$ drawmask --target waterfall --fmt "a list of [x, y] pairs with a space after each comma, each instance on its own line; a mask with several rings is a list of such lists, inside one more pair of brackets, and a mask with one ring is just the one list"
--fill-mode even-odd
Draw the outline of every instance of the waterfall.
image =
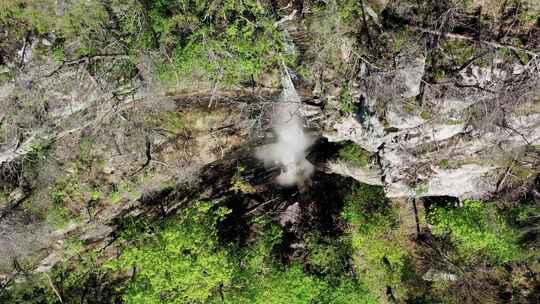
[[301, 101], [292, 81], [289, 71], [284, 67], [281, 78], [283, 91], [272, 116], [272, 128], [277, 138], [277, 142], [260, 148], [256, 152], [256, 156], [267, 164], [271, 165], [276, 164], [280, 165], [282, 169], [281, 173], [277, 178], [277, 182], [282, 185], [291, 186], [296, 184], [299, 188], [303, 188], [314, 170], [313, 165], [305, 158], [307, 149], [311, 146], [314, 140], [304, 132], [302, 118], [299, 113], [299, 109]]

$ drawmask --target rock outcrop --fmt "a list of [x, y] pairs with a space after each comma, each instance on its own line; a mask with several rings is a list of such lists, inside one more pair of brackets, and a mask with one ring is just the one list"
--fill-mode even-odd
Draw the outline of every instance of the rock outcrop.
[[[358, 81], [355, 97], [363, 120], [358, 119], [360, 115], [336, 116], [326, 121], [324, 136], [331, 141], [342, 141], [349, 140], [377, 155], [381, 178], [379, 183], [384, 184], [388, 197], [453, 196], [463, 198], [486, 198], [501, 189], [501, 179], [515, 157], [527, 150], [537, 150], [540, 143], [540, 101], [537, 97], [540, 91], [539, 58], [533, 58], [527, 65], [516, 68], [497, 65], [489, 69], [472, 66], [469, 73], [463, 73], [448, 82], [429, 84], [423, 81], [425, 58], [418, 53], [407, 59], [403, 57], [395, 70], [381, 72], [372, 70], [372, 75]], [[336, 171], [367, 183], [376, 184], [373, 175], [363, 176], [354, 170], [342, 168]], [[535, 166], [525, 166], [525, 170], [536, 171]]]

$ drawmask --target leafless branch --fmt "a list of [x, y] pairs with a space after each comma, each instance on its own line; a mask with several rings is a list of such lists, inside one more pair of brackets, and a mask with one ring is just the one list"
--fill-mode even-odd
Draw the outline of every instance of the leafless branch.
[[60, 294], [57, 289], [54, 285], [51, 278], [50, 277], [47, 273], [44, 273], [44, 274], [47, 278], [50, 286], [54, 292], [61, 304], [63, 301], [60, 295]]
[[[444, 34], [443, 32], [436, 30], [427, 29], [419, 27], [415, 27], [411, 27], [411, 28], [424, 33], [435, 35], [443, 35], [446, 37], [453, 39], [458, 39], [472, 41], [476, 41], [475, 38], [459, 34], [448, 33]], [[479, 42], [494, 48], [498, 49], [505, 48], [516, 51], [523, 52], [534, 57], [540, 56], [540, 54], [526, 49], [510, 45], [502, 44], [497, 42], [481, 40]]]

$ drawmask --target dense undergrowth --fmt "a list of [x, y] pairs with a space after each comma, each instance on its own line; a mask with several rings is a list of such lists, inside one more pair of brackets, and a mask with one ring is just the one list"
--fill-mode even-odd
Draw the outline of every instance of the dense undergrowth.
[[[497, 293], [505, 291], [505, 284], [517, 284], [517, 278], [510, 272], [504, 275], [505, 269], [524, 267], [523, 260], [537, 256], [518, 237], [517, 221], [522, 221], [532, 214], [530, 208], [521, 208], [505, 217], [490, 204], [467, 200], [462, 208], [442, 200], [427, 213], [433, 225], [433, 235], [424, 234], [414, 249], [410, 239], [403, 232], [396, 208], [384, 195], [381, 187], [355, 184], [346, 198], [340, 216], [334, 224], [345, 228], [338, 236], [330, 236], [324, 231], [311, 230], [305, 237], [306, 242], [298, 258], [283, 260], [283, 250], [288, 250], [286, 231], [267, 216], [253, 217], [248, 224], [247, 237], [241, 242], [221, 239], [219, 229], [228, 229], [221, 224], [235, 225], [230, 209], [221, 203], [216, 204], [209, 201], [194, 201], [182, 208], [176, 216], [158, 222], [144, 218], [128, 218], [119, 235], [120, 246], [116, 258], [107, 257], [98, 251], [80, 253], [81, 245], [75, 240], [69, 242], [64, 252], [71, 260], [55, 266], [50, 274], [28, 274], [23, 281], [0, 292], [0, 299], [6, 303], [59, 303], [60, 299], [65, 303], [217, 303], [378, 303], [391, 301], [417, 303], [460, 303], [470, 301], [481, 295], [492, 301], [497, 301]], [[418, 256], [441, 271], [440, 275], [454, 278], [441, 285], [444, 281], [424, 282], [414, 261]], [[448, 237], [448, 245], [436, 248], [437, 252], [431, 252], [433, 244], [441, 241]], [[496, 278], [495, 287], [488, 281]], [[485, 266], [492, 263], [494, 268], [490, 270]]]
[[[194, 78], [228, 85], [251, 81], [268, 68], [284, 62], [289, 63], [294, 60], [294, 53], [285, 53], [284, 37], [275, 24], [276, 19], [268, 3], [259, 1], [134, 1], [68, 1], [64, 3], [67, 10], [57, 13], [55, 0], [31, 1], [14, 0], [1, 3], [0, 25], [9, 30], [3, 42], [4, 46], [0, 58], [6, 61], [15, 56], [13, 48], [28, 36], [36, 36], [51, 40], [50, 45], [43, 50], [45, 56], [49, 56], [64, 64], [84, 58], [95, 59], [88, 68], [93, 75], [104, 70], [111, 79], [120, 82], [128, 80], [136, 74], [140, 56], [146, 54], [153, 58], [162, 80], [166, 82], [178, 82], [183, 78]], [[109, 66], [104, 61], [108, 58], [118, 58], [117, 66]]]

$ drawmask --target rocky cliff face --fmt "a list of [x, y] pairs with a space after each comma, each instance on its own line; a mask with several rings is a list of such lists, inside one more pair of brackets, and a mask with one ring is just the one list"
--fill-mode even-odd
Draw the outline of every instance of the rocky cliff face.
[[412, 54], [407, 58], [399, 59], [396, 69], [388, 71], [375, 71], [359, 80], [353, 94], [358, 106], [357, 112], [345, 116], [327, 120], [324, 135], [332, 141], [350, 140], [376, 155], [376, 160], [362, 173], [346, 173], [365, 183], [378, 184], [378, 180], [371, 177], [373, 170], [377, 171], [389, 197], [452, 196], [466, 198], [485, 198], [502, 190], [511, 182], [506, 171], [519, 167], [522, 175], [515, 182], [524, 183], [538, 171], [537, 163], [518, 163], [524, 155], [537, 155], [540, 141], [540, 105], [538, 98], [540, 81], [537, 56], [525, 65], [510, 65], [502, 61], [495, 61], [493, 66], [484, 68], [472, 65], [444, 83], [428, 84], [423, 82], [425, 59], [419, 54]]
[[[537, 52], [490, 41], [488, 32], [484, 41], [481, 37], [428, 30], [419, 25], [389, 39], [381, 24], [397, 16], [409, 15], [407, 23], [415, 23], [410, 5], [383, 2], [366, 7], [367, 21], [374, 24], [375, 30], [354, 34], [329, 13], [318, 13], [312, 21], [308, 16], [303, 23], [289, 26], [293, 42], [307, 55], [303, 63], [312, 75], [301, 80], [300, 85], [308, 88], [306, 99], [314, 99], [327, 106], [319, 112], [311, 106], [305, 109], [308, 122], [317, 127], [323, 136], [334, 142], [351, 141], [372, 154], [370, 165], [361, 168], [333, 163], [330, 167], [336, 172], [353, 177], [362, 182], [377, 185], [384, 184], [388, 197], [452, 196], [462, 198], [489, 198], [502, 193], [516, 195], [526, 192], [537, 172], [540, 134], [540, 69], [540, 57]], [[384, 48], [393, 45], [393, 56], [377, 53], [376, 47]], [[510, 51], [525, 56], [526, 61], [511, 56], [505, 51], [509, 46]], [[319, 31], [319, 38], [308, 37], [305, 32]], [[332, 47], [319, 47], [323, 41], [331, 41]], [[529, 39], [529, 48], [536, 43], [536, 39]], [[359, 38], [365, 44], [358, 47]], [[331, 27], [332, 33], [324, 32]], [[434, 45], [437, 50], [429, 50]]]

